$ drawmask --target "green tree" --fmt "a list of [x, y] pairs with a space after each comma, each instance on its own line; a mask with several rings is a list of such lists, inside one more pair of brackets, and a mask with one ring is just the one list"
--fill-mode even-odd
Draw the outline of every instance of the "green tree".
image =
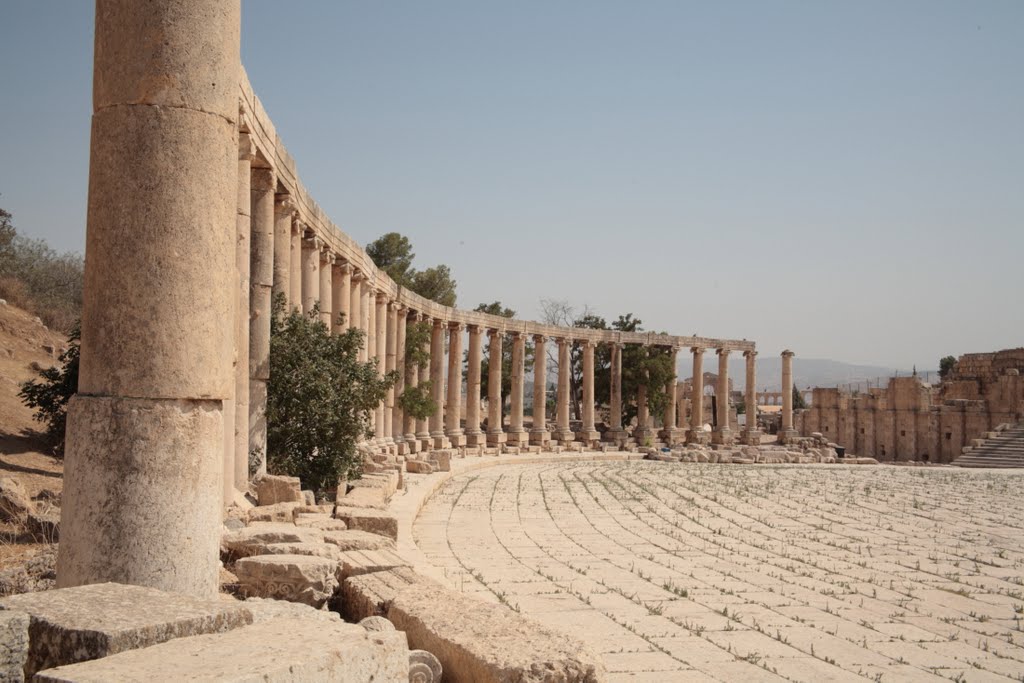
[[446, 306], [454, 307], [456, 303], [456, 284], [447, 265], [439, 265], [420, 271], [414, 271], [408, 288], [421, 296]]
[[[435, 414], [439, 407], [431, 396], [432, 384], [431, 379], [423, 382], [418, 382], [414, 388], [407, 383], [397, 400], [403, 411], [418, 420], [424, 420]], [[406, 353], [405, 360], [407, 365], [415, 365], [418, 369], [429, 363], [430, 357], [428, 349], [431, 333], [431, 324], [424, 322], [417, 322], [407, 326], [406, 337]]]
[[[610, 350], [606, 344], [596, 346], [594, 353], [594, 389], [595, 403], [600, 405], [601, 397], [609, 396], [610, 378]], [[570, 385], [573, 412], [577, 419], [582, 419], [582, 397], [583, 351], [582, 346], [574, 345], [570, 352], [571, 369], [570, 378]], [[580, 317], [573, 321], [572, 326], [578, 328], [608, 330], [607, 321], [602, 317], [589, 312], [585, 312]]]
[[413, 261], [415, 257], [412, 246], [408, 238], [396, 232], [389, 232], [367, 245], [366, 251], [377, 267], [385, 271], [396, 284], [405, 287], [409, 287], [413, 271]]
[[939, 368], [939, 373], [940, 379], [946, 379], [948, 375], [953, 369], [957, 361], [955, 357], [950, 355], [940, 359]]
[[80, 334], [80, 326], [76, 321], [68, 337], [68, 347], [59, 357], [60, 366], [50, 368], [40, 371], [41, 381], [31, 380], [22, 384], [18, 395], [25, 405], [35, 410], [34, 418], [38, 421], [46, 423], [46, 439], [54, 455], [62, 458], [64, 452], [67, 405], [70, 399], [77, 391], [79, 370]]
[[358, 476], [360, 463], [355, 444], [363, 437], [373, 432], [367, 415], [385, 396], [397, 377], [394, 372], [378, 377], [376, 360], [364, 363], [358, 361], [358, 353], [364, 341], [364, 333], [352, 327], [340, 335], [332, 335], [319, 317], [317, 307], [303, 315], [295, 311], [285, 315], [283, 294], [274, 301], [274, 314], [271, 318], [270, 377], [268, 382], [267, 415], [267, 463], [269, 472], [299, 477], [304, 487], [319, 494], [336, 486], [343, 477]]
[[[506, 398], [511, 394], [512, 368], [512, 350], [513, 340], [511, 334], [504, 334], [502, 340], [502, 371], [501, 402], [502, 414], [504, 417]], [[507, 318], [514, 318], [517, 312], [503, 306], [499, 300], [488, 304], [479, 304], [474, 311]], [[489, 351], [482, 354], [481, 373], [481, 395], [485, 397], [489, 396], [489, 366], [490, 356]], [[526, 341], [524, 355], [524, 375], [528, 375], [532, 371], [534, 350], [532, 342]], [[468, 348], [464, 356], [468, 367]]]
[[12, 220], [12, 214], [0, 207], [0, 272], [4, 271], [11, 254], [11, 249], [16, 233]]
[[794, 410], [798, 410], [807, 408], [807, 405], [802, 393], [798, 389], [794, 382], [792, 389], [792, 401]]

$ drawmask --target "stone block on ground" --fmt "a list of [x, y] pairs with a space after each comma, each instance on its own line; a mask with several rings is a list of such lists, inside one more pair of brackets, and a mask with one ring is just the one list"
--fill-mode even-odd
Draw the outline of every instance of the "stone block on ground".
[[411, 473], [426, 474], [431, 474], [434, 470], [434, 469], [430, 462], [415, 459], [406, 461], [406, 470]]
[[253, 547], [255, 551], [249, 556], [268, 555], [287, 555], [291, 554], [318, 557], [334, 560], [340, 560], [340, 551], [337, 546], [325, 543], [272, 543]]
[[265, 506], [261, 506], [250, 509], [247, 513], [246, 517], [247, 523], [260, 522], [292, 522], [295, 514], [298, 509], [305, 507], [304, 504], [296, 502], [289, 502]]
[[339, 505], [346, 507], [366, 508], [375, 509], [383, 509], [387, 506], [388, 498], [385, 489], [373, 487], [361, 487], [353, 489], [337, 500]]
[[106, 683], [110, 681], [193, 681], [238, 683], [256, 681], [329, 681], [341, 683], [390, 682], [409, 681], [409, 653], [404, 634], [397, 632], [369, 632], [356, 625], [303, 618], [281, 618], [269, 620], [227, 633], [183, 638], [141, 650], [122, 653], [105, 659], [52, 669], [44, 672], [35, 679], [41, 683]]
[[29, 632], [30, 618], [27, 613], [15, 611], [0, 611], [0, 681], [20, 682], [24, 680], [24, 669], [28, 660], [29, 648]]
[[318, 529], [298, 527], [290, 523], [261, 522], [252, 524], [242, 529], [225, 534], [221, 540], [221, 550], [231, 558], [239, 558], [257, 554], [263, 545], [279, 543], [324, 543], [324, 531]]
[[336, 573], [338, 562], [328, 558], [295, 554], [289, 555], [261, 555], [242, 558], [235, 564], [234, 571], [239, 581], [239, 589], [242, 595], [250, 597], [272, 598], [305, 604], [320, 608], [330, 598], [337, 586]]
[[301, 490], [301, 484], [298, 477], [292, 477], [276, 475], [264, 475], [255, 482], [256, 494], [259, 506], [273, 505], [279, 503], [307, 503]]
[[338, 613], [313, 607], [305, 604], [266, 598], [251, 597], [244, 600], [243, 604], [252, 614], [254, 624], [276, 619], [308, 619], [326, 622], [340, 622], [341, 618]]
[[381, 511], [372, 509], [350, 508], [339, 505], [334, 512], [334, 517], [343, 520], [350, 530], [360, 530], [385, 536], [397, 541], [397, 519], [391, 514]]
[[333, 531], [325, 532], [324, 537], [325, 543], [335, 546], [341, 551], [362, 550], [393, 550], [397, 547], [393, 538], [359, 530], [347, 530], [345, 531]]
[[436, 470], [438, 471], [447, 472], [451, 470], [451, 454], [447, 452], [440, 452], [433, 458], [436, 462]]
[[240, 602], [205, 600], [138, 586], [104, 583], [12, 596], [0, 600], [0, 609], [24, 611], [31, 617], [29, 652], [25, 671], [29, 676], [43, 669], [109, 656], [123, 651], [146, 647], [176, 638], [225, 631], [251, 623], [252, 615]]
[[542, 680], [569, 683], [596, 683], [604, 679], [604, 667], [597, 655], [581, 642], [561, 632], [556, 632], [503, 606], [481, 601], [438, 585], [414, 585], [400, 591], [388, 605], [386, 616], [401, 631], [405, 631], [410, 647], [431, 652], [439, 659], [444, 669], [444, 680], [456, 683], [464, 682], [489, 683]]
[[343, 521], [333, 518], [330, 514], [322, 513], [297, 513], [294, 518], [294, 523], [296, 527], [315, 529], [325, 531], [335, 531], [348, 529]]
[[342, 614], [349, 621], [358, 622], [370, 616], [386, 616], [388, 605], [403, 591], [423, 586], [439, 586], [436, 582], [407, 568], [397, 569], [366, 574], [350, 577], [343, 582], [340, 591]]
[[380, 550], [354, 550], [341, 553], [340, 562], [338, 569], [338, 578], [339, 582], [353, 576], [410, 566], [409, 563], [392, 550], [382, 549]]

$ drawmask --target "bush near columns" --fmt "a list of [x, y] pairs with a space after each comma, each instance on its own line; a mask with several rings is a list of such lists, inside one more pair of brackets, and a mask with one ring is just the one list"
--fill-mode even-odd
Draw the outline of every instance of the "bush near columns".
[[[402, 393], [397, 399], [399, 405], [404, 412], [417, 420], [425, 420], [436, 413], [438, 409], [438, 404], [432, 397], [432, 380], [418, 382], [416, 386], [406, 385]], [[427, 350], [431, 334], [431, 324], [422, 321], [407, 325], [406, 332], [406, 351], [405, 362], [407, 366], [414, 365], [419, 368], [429, 364], [431, 356]]]
[[[512, 334], [505, 334], [502, 340], [502, 376], [501, 397], [502, 417], [506, 414], [505, 406], [507, 397], [511, 396], [513, 338]], [[516, 311], [503, 306], [499, 300], [488, 304], [480, 304], [473, 310], [510, 319], [516, 317]], [[485, 398], [489, 396], [489, 366], [490, 354], [489, 350], [482, 355], [481, 370], [481, 395]], [[526, 341], [524, 345], [524, 377], [532, 374], [534, 350], [532, 342]], [[464, 354], [465, 363], [468, 367], [468, 349]], [[468, 370], [464, 370], [462, 377], [466, 378]]]
[[361, 363], [357, 356], [364, 342], [364, 333], [354, 327], [334, 336], [319, 318], [318, 306], [304, 314], [294, 311], [286, 315], [284, 295], [278, 295], [274, 302], [274, 314], [271, 318], [270, 378], [267, 385], [267, 465], [269, 473], [300, 477], [303, 488], [312, 490], [319, 495], [336, 486], [342, 478], [357, 478], [362, 465], [356, 450], [356, 443], [373, 432], [368, 415], [384, 398], [397, 379], [397, 372], [378, 376], [376, 359]]
[[34, 419], [47, 425], [45, 436], [52, 453], [57, 457], [63, 457], [64, 451], [67, 405], [70, 399], [77, 391], [79, 370], [80, 332], [80, 324], [75, 322], [68, 337], [68, 347], [59, 357], [60, 366], [46, 369], [39, 372], [41, 380], [29, 380], [21, 385], [19, 396], [25, 405], [35, 410]]

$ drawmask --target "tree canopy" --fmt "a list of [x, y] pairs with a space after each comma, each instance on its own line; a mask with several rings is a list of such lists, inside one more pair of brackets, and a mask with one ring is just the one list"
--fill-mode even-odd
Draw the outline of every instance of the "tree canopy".
[[945, 379], [952, 370], [957, 362], [954, 356], [950, 355], [940, 359], [939, 366], [939, 375], [941, 379]]
[[[502, 379], [500, 392], [501, 398], [502, 414], [503, 416], [506, 399], [511, 393], [512, 367], [512, 335], [506, 333], [502, 340]], [[504, 306], [499, 300], [488, 304], [480, 304], [473, 310], [507, 318], [514, 318], [517, 312]], [[490, 356], [489, 351], [482, 354], [481, 373], [481, 395], [485, 397], [489, 396], [489, 366]], [[532, 342], [527, 341], [525, 345], [524, 358], [524, 374], [532, 372], [534, 350]], [[464, 355], [468, 363], [468, 348]]]
[[398, 285], [408, 289], [426, 298], [446, 306], [454, 306], [456, 302], [456, 282], [453, 278], [449, 267], [443, 264], [418, 270], [414, 266], [415, 255], [412, 244], [408, 238], [396, 232], [389, 232], [367, 245], [366, 251], [377, 267], [387, 273]]

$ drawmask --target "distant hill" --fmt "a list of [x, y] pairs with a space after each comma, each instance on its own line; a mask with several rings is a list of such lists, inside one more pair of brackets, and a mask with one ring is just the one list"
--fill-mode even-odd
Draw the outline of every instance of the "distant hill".
[[[889, 378], [897, 374], [904, 376], [911, 374], [913, 370], [879, 366], [853, 364], [827, 359], [802, 358], [798, 356], [793, 361], [794, 380], [799, 388], [830, 387], [859, 384], [863, 390], [866, 381], [875, 385], [885, 386]], [[781, 356], [759, 356], [757, 362], [757, 390], [779, 391], [781, 382]], [[735, 359], [730, 358], [730, 368], [734, 389], [743, 389], [745, 384], [745, 362], [740, 356]], [[937, 370], [918, 368], [919, 375], [937, 382]], [[679, 373], [680, 379], [688, 379], [691, 374], [689, 364], [680, 364]], [[705, 371], [717, 372], [717, 362], [709, 366], [706, 358]]]

